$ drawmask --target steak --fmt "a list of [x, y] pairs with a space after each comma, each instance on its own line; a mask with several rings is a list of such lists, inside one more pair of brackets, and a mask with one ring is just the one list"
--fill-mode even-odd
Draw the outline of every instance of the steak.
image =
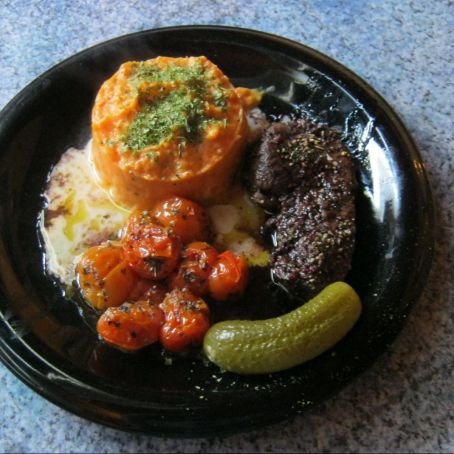
[[340, 140], [338, 132], [323, 125], [316, 125], [304, 119], [273, 123], [265, 132], [259, 144], [251, 153], [247, 173], [247, 178], [253, 200], [266, 209], [269, 215], [264, 228], [265, 233], [270, 234], [273, 242], [270, 265], [273, 278], [289, 289], [305, 297], [311, 297], [332, 282], [344, 279], [350, 269], [355, 239], [355, 207], [354, 203], [355, 167], [350, 153]]

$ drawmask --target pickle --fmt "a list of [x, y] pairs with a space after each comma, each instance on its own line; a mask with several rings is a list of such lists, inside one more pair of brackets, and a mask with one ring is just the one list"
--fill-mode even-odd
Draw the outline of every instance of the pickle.
[[324, 289], [315, 297], [300, 307], [284, 315], [274, 318], [256, 321], [244, 320], [225, 321], [214, 324], [205, 335], [203, 348], [207, 358], [222, 369], [240, 374], [259, 374], [275, 372], [293, 367], [316, 357], [336, 344], [354, 325], [361, 313], [361, 302], [355, 291], [345, 282], [335, 282]]

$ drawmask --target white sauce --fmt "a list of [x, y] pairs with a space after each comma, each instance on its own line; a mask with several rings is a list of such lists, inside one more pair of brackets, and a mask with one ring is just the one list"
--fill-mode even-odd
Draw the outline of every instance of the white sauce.
[[51, 172], [48, 185], [44, 194], [47, 201], [47, 206], [42, 215], [41, 231], [45, 246], [47, 271], [61, 279], [64, 283], [69, 284], [74, 278], [74, 260], [89, 247], [102, 242], [114, 236], [117, 231], [122, 228], [128, 216], [129, 212], [114, 205], [105, 192], [94, 181], [88, 158], [90, 143], [83, 149], [70, 148], [66, 151]]

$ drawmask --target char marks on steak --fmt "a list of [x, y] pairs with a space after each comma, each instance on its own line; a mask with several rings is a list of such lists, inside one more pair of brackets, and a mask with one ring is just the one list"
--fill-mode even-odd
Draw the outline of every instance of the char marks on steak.
[[274, 245], [270, 265], [273, 276], [278, 282], [306, 297], [311, 297], [331, 282], [344, 279], [350, 269], [355, 237], [355, 209], [354, 202], [355, 170], [352, 158], [336, 131], [322, 125], [316, 125], [304, 119], [274, 123], [266, 130], [258, 146], [251, 152], [247, 177], [253, 200], [271, 212], [264, 229], [272, 235]]

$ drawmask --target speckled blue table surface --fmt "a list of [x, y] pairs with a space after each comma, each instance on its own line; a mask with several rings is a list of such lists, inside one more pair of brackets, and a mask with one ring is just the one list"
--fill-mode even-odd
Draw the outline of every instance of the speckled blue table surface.
[[212, 0], [118, 1], [52, 0], [2, 0], [0, 6], [0, 109], [31, 80], [59, 61], [89, 46], [126, 33], [164, 26], [186, 24], [220, 24], [252, 28], [281, 35], [311, 46], [342, 62], [374, 86], [390, 103], [408, 126], [423, 156], [438, 206], [436, 254], [431, 275], [424, 294], [414, 308], [401, 334], [389, 350], [366, 372], [338, 395], [296, 419], [249, 433], [223, 438], [184, 440], [165, 439], [119, 432], [82, 419], [55, 406], [36, 394], [0, 364], [0, 452], [263, 452], [378, 452], [454, 452], [454, 329], [454, 150], [452, 114], [454, 110], [454, 4], [447, 0], [421, 2], [406, 0], [371, 1], [367, 0], [296, 0], [278, 1]]

